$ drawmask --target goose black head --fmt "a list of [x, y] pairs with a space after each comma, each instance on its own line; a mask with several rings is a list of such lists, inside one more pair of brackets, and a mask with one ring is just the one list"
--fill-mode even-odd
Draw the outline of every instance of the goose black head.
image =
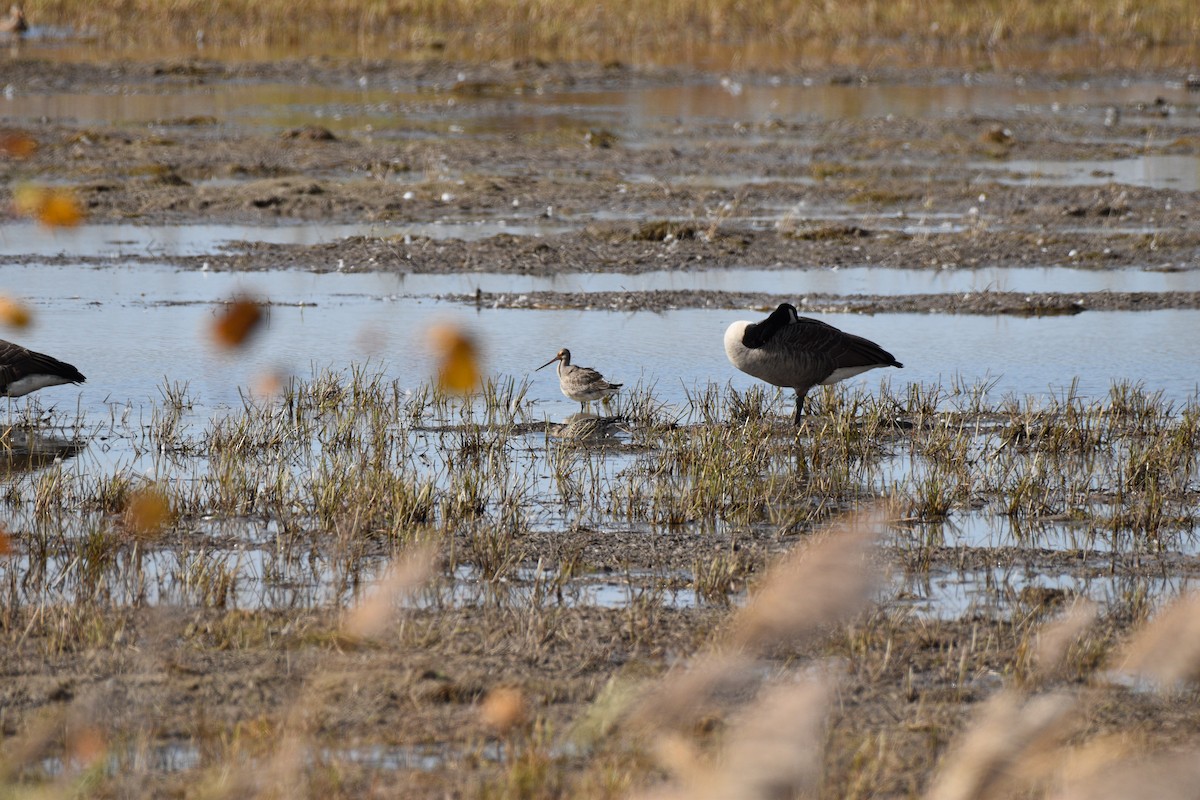
[[792, 304], [782, 303], [764, 321], [747, 326], [742, 338], [742, 344], [749, 349], [756, 349], [763, 346], [780, 330], [787, 325], [795, 322], [798, 318], [798, 312]]

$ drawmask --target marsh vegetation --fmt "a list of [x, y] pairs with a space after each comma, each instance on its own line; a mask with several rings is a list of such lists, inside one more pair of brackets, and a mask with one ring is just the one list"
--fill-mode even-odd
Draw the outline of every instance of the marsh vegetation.
[[[166, 383], [153, 407], [98, 423], [29, 407], [7, 433], [6, 516], [21, 545], [0, 561], [6, 670], [23, 671], [31, 661], [56, 666], [37, 689], [25, 682], [5, 689], [6, 773], [9, 784], [121, 793], [148, 779], [164, 793], [195, 786], [224, 797], [292, 785], [298, 791], [349, 796], [390, 785], [514, 796], [613, 796], [658, 782], [666, 768], [688, 796], [711, 770], [709, 750], [747, 759], [757, 736], [755, 703], [797, 709], [786, 732], [803, 761], [759, 764], [752, 769], [831, 794], [888, 792], [925, 785], [928, 764], [962, 728], [974, 700], [1010, 686], [982, 715], [1031, 715], [1057, 732], [1075, 703], [1128, 706], [1141, 715], [1156, 701], [1098, 670], [1159, 602], [1158, 576], [1190, 581], [1200, 462], [1200, 405], [1171, 403], [1137, 385], [1115, 385], [1106, 399], [993, 397], [987, 385], [824, 389], [817, 413], [794, 429], [782, 394], [710, 384], [692, 388], [686, 406], [661, 402], [651, 387], [638, 387], [616, 401], [621, 428], [601, 440], [572, 438], [538, 418], [525, 381], [498, 376], [466, 399], [428, 384], [412, 392], [380, 372], [354, 369], [289, 380], [273, 396], [245, 398], [241, 408], [213, 418], [194, 413], [186, 384]], [[85, 453], [34, 462], [20, 443], [81, 439], [118, 443], [129, 458], [98, 469]], [[1058, 648], [1053, 668], [1038, 660], [1044, 620], [1069, 607], [1095, 620]], [[957, 597], [933, 589], [940, 578], [982, 570], [993, 576], [973, 589], [973, 615], [960, 617]], [[954, 529], [974, 519], [1004, 520], [1002, 542], [955, 541]], [[1021, 692], [1055, 686], [1053, 720], [1041, 719]], [[858, 696], [850, 708], [828, 709], [830, 691]], [[722, 780], [747, 781], [746, 767], [728, 765]], [[1083, 714], [1084, 730], [1112, 726]], [[1071, 533], [1047, 545], [1047, 530]]]
[[1051, 42], [1073, 41], [1082, 50], [1100, 43], [1112, 49], [1106, 59], [1135, 58], [1142, 62], [1156, 54], [1178, 59], [1194, 43], [1200, 28], [1200, 12], [1186, 0], [1156, 0], [1140, 4], [1135, 14], [1124, 3], [1071, 1], [1049, 4], [1028, 0], [1007, 3], [897, 2], [881, 5], [867, 3], [767, 2], [747, 6], [726, 0], [663, 0], [649, 4], [624, 0], [598, 7], [507, 1], [495, 3], [437, 0], [308, 2], [300, 4], [241, 0], [152, 2], [128, 0], [101, 8], [74, 0], [31, 0], [25, 8], [32, 19], [92, 32], [110, 46], [139, 47], [141, 31], [122, 22], [131, 19], [190, 44], [202, 30], [202, 40], [215, 45], [293, 45], [319, 35], [330, 44], [371, 52], [433, 55], [447, 50], [459, 57], [468, 52], [483, 58], [511, 56], [603, 60], [629, 54], [669, 62], [714, 50], [739, 53], [739, 58], [777, 60], [783, 49], [818, 63], [861, 59], [860, 47], [869, 46], [878, 56], [937, 61], [1004, 56], [1005, 51], [1025, 53]]

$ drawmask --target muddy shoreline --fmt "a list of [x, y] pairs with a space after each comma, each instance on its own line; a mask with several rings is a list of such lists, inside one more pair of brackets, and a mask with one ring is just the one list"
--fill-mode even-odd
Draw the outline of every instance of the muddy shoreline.
[[[376, 80], [402, 94], [356, 108], [353, 92], [329, 108], [333, 116], [369, 109], [370, 124], [340, 126], [244, 123], [235, 115], [187, 115], [113, 125], [14, 118], [6, 128], [38, 143], [32, 155], [0, 161], [4, 202], [20, 184], [45, 183], [72, 187], [90, 224], [276, 226], [346, 223], [379, 225], [381, 234], [303, 246], [247, 242], [200, 257], [150, 257], [186, 269], [513, 273], [535, 275], [578, 272], [861, 266], [943, 269], [1025, 265], [1110, 269], [1192, 270], [1200, 263], [1200, 238], [1187, 223], [1200, 215], [1200, 193], [1109, 182], [1101, 169], [1067, 186], [1006, 168], [1006, 162], [1118, 162], [1146, 155], [1187, 157], [1200, 141], [1200, 96], [1164, 101], [1152, 88], [1178, 92], [1182, 75], [1137, 76], [1149, 85], [1143, 99], [1067, 109], [1017, 106], [987, 114], [938, 114], [933, 118], [783, 119], [767, 114], [681, 121], [647, 114], [628, 132], [609, 109], [576, 112], [576, 121], [551, 120], [524, 130], [455, 129], [495, 114], [519, 114], [523, 96], [546, 94], [567, 107], [578, 92], [630, 92], [683, 86], [779, 88], [802, 78], [749, 73], [732, 77], [693, 70], [516, 61], [497, 65], [351, 63], [321, 60], [237, 65], [202, 62], [97, 65], [17, 61], [8, 63], [14, 92], [182, 93], [183, 98], [260, 85], [371, 87]], [[803, 77], [803, 85], [935, 87], [966, 80], [960, 71], [853, 73], [831, 70]], [[996, 85], [1015, 92], [1063, 87], [1062, 75], [970, 74], [969, 86]], [[386, 232], [407, 225], [473, 225], [485, 221], [501, 233], [466, 240]], [[1087, 85], [1121, 91], [1131, 74], [1089, 75]], [[1088, 307], [1172, 301], [1088, 298]], [[54, 261], [13, 251], [10, 264]]]
[[1162, 292], [1158, 293], [1104, 292], [1072, 293], [971, 292], [954, 294], [874, 295], [835, 295], [820, 293], [774, 295], [707, 291], [640, 291], [636, 292], [593, 292], [589, 293], [537, 292], [514, 294], [482, 292], [476, 295], [451, 295], [446, 298], [457, 302], [491, 308], [561, 308], [612, 311], [661, 310], [692, 307], [769, 310], [784, 302], [797, 304], [802, 313], [838, 314], [913, 313], [936, 313], [1031, 316], [1073, 315], [1087, 311], [1120, 311], [1200, 308], [1200, 292]]

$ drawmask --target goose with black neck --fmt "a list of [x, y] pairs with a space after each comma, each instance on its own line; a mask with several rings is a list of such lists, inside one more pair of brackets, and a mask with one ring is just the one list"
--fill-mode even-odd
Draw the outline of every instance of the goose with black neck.
[[738, 321], [729, 326], [724, 335], [725, 352], [730, 362], [740, 371], [776, 386], [793, 388], [796, 393], [795, 423], [800, 425], [806, 395], [815, 386], [833, 384], [872, 369], [884, 367], [904, 367], [891, 354], [874, 342], [814, 319], [800, 316], [793, 305], [783, 302], [765, 319], [758, 322]]

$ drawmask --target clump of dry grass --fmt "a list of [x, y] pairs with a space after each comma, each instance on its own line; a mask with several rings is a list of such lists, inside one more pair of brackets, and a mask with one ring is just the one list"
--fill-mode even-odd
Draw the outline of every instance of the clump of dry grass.
[[[1200, 742], [1173, 742], [1169, 750], [1157, 751], [1139, 746], [1137, 732], [1072, 741], [1086, 725], [1089, 712], [1104, 705], [1117, 690], [1102, 677], [1086, 688], [1052, 689], [1031, 695], [1012, 687], [1001, 691], [976, 713], [974, 721], [947, 754], [927, 795], [935, 800], [1021, 796], [1064, 798], [1091, 797], [1194, 797]], [[1152, 681], [1162, 691], [1176, 691], [1200, 672], [1200, 654], [1194, 646], [1197, 598], [1185, 595], [1136, 632], [1114, 658], [1112, 666], [1121, 673]], [[1038, 669], [1044, 680], [1052, 680], [1064, 664], [1068, 642], [1081, 638], [1097, 618], [1093, 607], [1080, 607], [1047, 628], [1043, 636]]]
[[[831, 688], [824, 679], [801, 681], [784, 673], [767, 680], [764, 659], [777, 649], [794, 647], [856, 611], [869, 596], [875, 577], [870, 554], [882, 531], [883, 516], [878, 511], [859, 515], [824, 532], [817, 540], [795, 549], [769, 571], [745, 608], [734, 614], [723, 638], [710, 650], [648, 688], [628, 724], [638, 735], [658, 741], [657, 750], [665, 768], [673, 772], [675, 787], [653, 796], [766, 798], [795, 795], [812, 790], [820, 779], [822, 728]], [[702, 716], [738, 708], [718, 752], [707, 757], [686, 734]]]
[[72, 0], [30, 0], [25, 9], [35, 23], [67, 24], [93, 31], [114, 44], [138, 42], [145, 27], [190, 43], [200, 29], [211, 44], [290, 44], [321, 36], [331, 45], [330, 33], [343, 32], [349, 47], [401, 47], [407, 52], [449, 49], [476, 57], [523, 56], [615, 58], [631, 53], [684, 53], [702, 43], [738, 46], [795, 47], [808, 42], [807, 52], [829, 52], [832, 43], [845, 46], [883, 40], [902, 41], [911, 49], [924, 45], [942, 52], [957, 45], [969, 49], [992, 49], [1058, 40], [1103, 42], [1110, 50], [1193, 43], [1200, 34], [1200, 11], [1188, 0], [1157, 0], [1141, 3], [1133, 14], [1123, 2], [1070, 0], [1051, 4], [1030, 0], [1003, 3], [919, 2], [872, 3], [768, 2], [745, 6], [726, 0], [667, 0], [649, 4], [627, 0], [597, 5], [515, 1], [481, 4], [464, 0], [349, 0], [303, 4], [225, 0], [219, 2], [127, 0], [101, 7]]

